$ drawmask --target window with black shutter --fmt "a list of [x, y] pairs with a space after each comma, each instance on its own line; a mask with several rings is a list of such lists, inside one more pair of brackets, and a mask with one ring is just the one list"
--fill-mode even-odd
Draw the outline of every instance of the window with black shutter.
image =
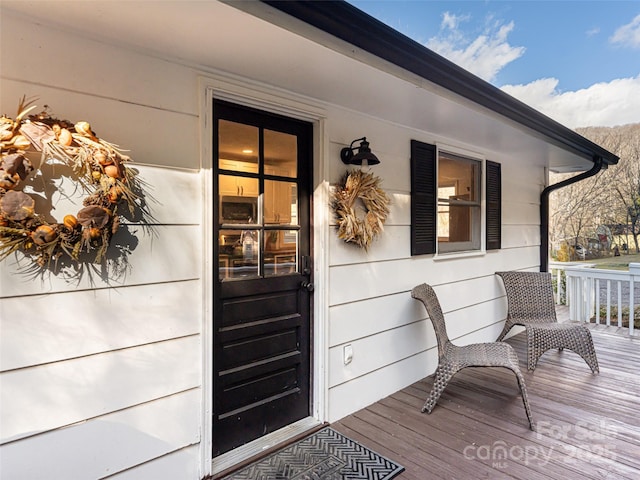
[[[473, 251], [481, 251], [482, 197], [481, 179], [483, 161], [444, 151], [438, 151], [436, 146], [413, 140], [411, 144], [411, 255]], [[501, 245], [501, 178], [500, 164], [486, 160], [485, 193], [486, 209], [484, 213], [486, 221], [486, 250], [499, 249]]]

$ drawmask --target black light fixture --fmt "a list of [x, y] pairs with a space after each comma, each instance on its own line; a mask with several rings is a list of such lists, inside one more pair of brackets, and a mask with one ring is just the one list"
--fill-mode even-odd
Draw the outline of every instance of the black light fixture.
[[[366, 161], [367, 165], [372, 165], [379, 164], [380, 160], [372, 153], [368, 143], [365, 137], [352, 141], [349, 147], [343, 148], [340, 153], [341, 160], [346, 164], [362, 165]], [[359, 147], [354, 147], [353, 144], [359, 141], [361, 142]], [[354, 154], [356, 148], [358, 149], [358, 153]]]

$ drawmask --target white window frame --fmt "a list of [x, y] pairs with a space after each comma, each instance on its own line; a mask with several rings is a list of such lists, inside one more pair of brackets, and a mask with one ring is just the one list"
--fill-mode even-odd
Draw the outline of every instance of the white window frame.
[[[472, 216], [472, 240], [464, 242], [444, 242], [440, 240], [440, 234], [436, 238], [436, 257], [445, 255], [448, 259], [452, 256], [468, 256], [483, 255], [485, 251], [485, 218], [486, 214], [485, 195], [485, 158], [476, 154], [447, 146], [448, 147], [438, 147], [437, 152], [436, 170], [437, 180], [436, 191], [440, 191], [441, 186], [440, 179], [440, 175], [441, 161], [442, 157], [449, 157], [466, 161], [477, 162], [478, 165], [476, 177], [474, 181], [479, 192], [477, 201], [473, 202], [477, 207], [479, 214]], [[441, 200], [438, 195], [436, 207], [438, 212], [436, 219], [438, 230], [440, 226], [439, 217], [440, 208], [442, 207]], [[451, 186], [444, 184], [445, 188]], [[470, 203], [469, 206], [474, 207]]]

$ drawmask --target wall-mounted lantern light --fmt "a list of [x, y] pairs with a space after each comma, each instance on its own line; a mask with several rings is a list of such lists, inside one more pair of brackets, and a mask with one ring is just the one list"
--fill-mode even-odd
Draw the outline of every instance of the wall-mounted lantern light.
[[[341, 150], [340, 155], [342, 162], [346, 164], [361, 165], [366, 162], [367, 165], [374, 165], [380, 163], [379, 159], [372, 153], [368, 143], [365, 137], [352, 141], [349, 147], [346, 147]], [[361, 142], [359, 147], [352, 146], [359, 141]], [[354, 154], [356, 148], [358, 149], [358, 153]]]

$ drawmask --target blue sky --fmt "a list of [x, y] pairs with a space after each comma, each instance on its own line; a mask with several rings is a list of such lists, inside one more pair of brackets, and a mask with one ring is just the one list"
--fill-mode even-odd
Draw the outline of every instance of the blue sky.
[[640, 122], [640, 0], [614, 1], [502, 1], [494, 0], [460, 1], [349, 0], [353, 5], [451, 60], [571, 128], [590, 126], [608, 126]]

